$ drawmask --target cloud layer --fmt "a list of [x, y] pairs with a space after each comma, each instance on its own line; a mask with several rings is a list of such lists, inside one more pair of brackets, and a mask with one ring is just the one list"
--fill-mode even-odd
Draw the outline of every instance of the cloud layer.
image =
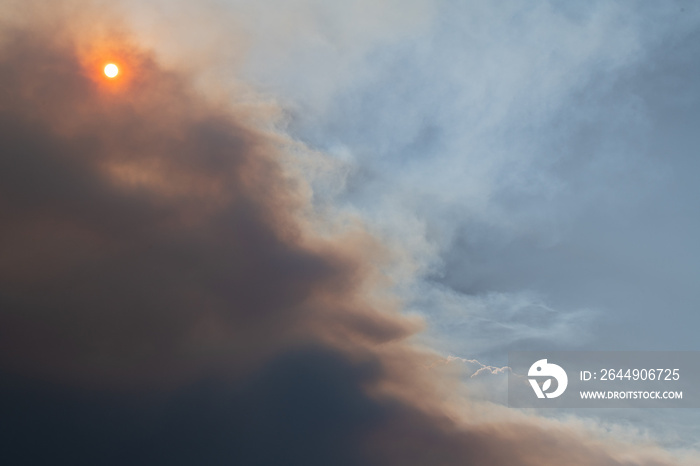
[[[534, 465], [674, 465], [672, 457], [650, 446], [617, 444], [574, 425], [487, 410], [488, 417], [459, 396], [457, 378], [431, 364], [440, 358], [407, 342], [421, 324], [400, 314], [398, 300], [387, 296], [382, 268], [392, 260], [392, 251], [358, 223], [321, 234], [308, 183], [289, 167], [292, 142], [273, 129], [276, 113], [266, 105], [230, 105], [200, 92], [200, 82], [184, 69], [166, 67], [113, 17], [84, 2], [67, 2], [53, 9], [37, 2], [23, 2], [7, 16], [0, 41], [0, 257], [0, 351], [2, 426], [7, 464], [184, 464], [423, 465], [427, 464]], [[107, 81], [100, 72], [105, 60], [118, 62], [123, 72], [116, 81]]]

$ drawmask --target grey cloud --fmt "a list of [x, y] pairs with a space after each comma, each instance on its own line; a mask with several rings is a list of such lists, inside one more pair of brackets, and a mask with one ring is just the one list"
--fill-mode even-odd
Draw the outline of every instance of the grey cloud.
[[[445, 403], [445, 393], [456, 381], [427, 364], [438, 356], [410, 345], [409, 338], [418, 328], [415, 320], [402, 316], [394, 299], [384, 299], [381, 257], [389, 248], [360, 227], [335, 236], [317, 234], [307, 216], [310, 206], [303, 182], [285, 170], [279, 135], [258, 123], [266, 116], [245, 106], [225, 105], [200, 94], [188, 73], [161, 65], [157, 53], [143, 49], [116, 20], [87, 2], [69, 2], [53, 10], [43, 3], [23, 2], [24, 12], [3, 28], [0, 56], [0, 168], [0, 369], [1, 431], [6, 442], [3, 463], [80, 464], [354, 464], [373, 465], [478, 464], [673, 465], [674, 457], [650, 445], [623, 445], [564, 424], [521, 416], [489, 420], [461, 412], [461, 404]], [[103, 54], [120, 58], [124, 72], [120, 81], [106, 82], [98, 70]], [[107, 29], [118, 39], [105, 41], [100, 32]], [[70, 5], [89, 21], [80, 22], [72, 15]]]

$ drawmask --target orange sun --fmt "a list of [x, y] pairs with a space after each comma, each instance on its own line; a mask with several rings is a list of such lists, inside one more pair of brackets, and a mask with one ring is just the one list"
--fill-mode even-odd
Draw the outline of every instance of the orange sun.
[[118, 67], [114, 64], [110, 63], [105, 66], [104, 71], [105, 75], [110, 78], [112, 78], [116, 77], [119, 72], [119, 71]]

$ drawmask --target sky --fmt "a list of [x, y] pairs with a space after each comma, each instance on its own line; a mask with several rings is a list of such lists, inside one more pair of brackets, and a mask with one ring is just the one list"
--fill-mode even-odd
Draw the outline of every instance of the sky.
[[[697, 157], [700, 92], [700, 8], [693, 2], [428, 1], [114, 1], [64, 0], [52, 2], [9, 1], [0, 8], [0, 376], [5, 464], [34, 464], [479, 465], [691, 465], [700, 462], [700, 418], [695, 410], [634, 410], [542, 413], [506, 408], [501, 399], [508, 350], [697, 350], [700, 213]], [[120, 74], [112, 81], [101, 70], [109, 62], [119, 63]], [[483, 366], [489, 378], [469, 377]]]

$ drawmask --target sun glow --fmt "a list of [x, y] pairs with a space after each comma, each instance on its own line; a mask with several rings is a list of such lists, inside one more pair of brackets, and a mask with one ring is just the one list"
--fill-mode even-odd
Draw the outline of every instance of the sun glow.
[[106, 65], [104, 69], [104, 72], [107, 77], [112, 78], [116, 77], [119, 72], [119, 71], [118, 67], [114, 64], [110, 63], [110, 64]]

